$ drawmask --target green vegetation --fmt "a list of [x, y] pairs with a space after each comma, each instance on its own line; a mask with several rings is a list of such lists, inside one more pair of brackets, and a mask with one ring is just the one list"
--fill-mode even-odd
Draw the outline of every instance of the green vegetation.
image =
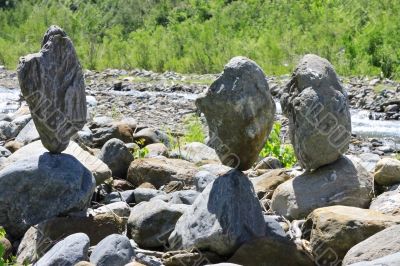
[[134, 150], [133, 154], [134, 158], [134, 159], [145, 158], [149, 151], [147, 147], [144, 147], [145, 141], [144, 139], [139, 139], [141, 140], [136, 141], [137, 146], [138, 144], [139, 149]]
[[294, 150], [291, 144], [283, 144], [280, 137], [281, 129], [281, 125], [279, 122], [275, 122], [272, 130], [267, 141], [264, 146], [260, 153], [261, 157], [273, 156], [280, 160], [284, 167], [289, 168], [293, 166], [297, 162], [294, 152]]
[[168, 140], [170, 144], [170, 149], [180, 152], [181, 147], [188, 143], [195, 142], [205, 143], [205, 135], [202, 123], [200, 118], [196, 114], [192, 114], [184, 117], [183, 121], [184, 127], [184, 132], [183, 136], [174, 133], [169, 129], [164, 130], [168, 136]]
[[186, 117], [185, 118], [183, 122], [184, 122], [185, 130], [185, 134], [182, 140], [184, 144], [193, 142], [197, 142], [204, 143], [205, 141], [205, 136], [203, 128], [201, 121], [199, 117], [195, 115], [190, 115]]
[[385, 90], [396, 90], [396, 87], [392, 86], [388, 86], [383, 84], [378, 84], [373, 87], [373, 88], [375, 92], [376, 93], [378, 94], [384, 91]]
[[203, 73], [220, 72], [227, 61], [233, 56], [243, 55], [253, 59], [260, 64], [267, 74], [281, 74], [291, 72], [299, 57], [306, 53], [314, 53], [326, 58], [334, 64], [338, 72], [343, 75], [380, 75], [400, 79], [400, 6], [400, 2], [389, 0], [356, 0], [348, 1], [334, 0], [274, 1], [252, 0], [145, 0], [61, 0], [57, 1], [39, 0], [9, 0], [0, 2], [0, 64], [4, 64], [9, 68], [15, 69], [19, 57], [28, 53], [37, 51], [43, 34], [49, 25], [56, 24], [64, 28], [73, 40], [80, 58], [85, 68], [94, 69], [115, 68], [143, 68], [156, 71], [172, 70], [184, 73]]
[[[16, 257], [14, 256], [6, 260], [3, 257], [5, 250], [5, 249], [0, 242], [0, 266], [11, 265], [17, 265], [16, 262]], [[0, 239], [6, 236], [6, 233], [3, 227], [0, 227]]]
[[[3, 256], [5, 250], [4, 249], [4, 248], [0, 242], [0, 266], [6, 265], [5, 264], [6, 262], [4, 261]], [[0, 239], [4, 237], [5, 237], [6, 232], [5, 231], [1, 226], [0, 229]]]

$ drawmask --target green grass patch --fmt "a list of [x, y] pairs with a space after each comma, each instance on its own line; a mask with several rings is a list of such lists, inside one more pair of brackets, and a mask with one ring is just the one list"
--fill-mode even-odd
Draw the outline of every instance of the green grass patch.
[[185, 131], [182, 141], [184, 144], [193, 142], [197, 142], [204, 143], [205, 141], [205, 136], [202, 123], [201, 122], [200, 117], [199, 117], [195, 115], [189, 115], [185, 117], [184, 121]]
[[282, 143], [281, 136], [280, 137], [281, 129], [281, 125], [279, 122], [275, 122], [272, 130], [267, 141], [264, 146], [259, 155], [262, 157], [272, 156], [278, 159], [285, 166], [283, 167], [289, 168], [293, 166], [297, 161], [294, 151], [293, 146], [289, 144]]
[[374, 92], [377, 94], [378, 94], [385, 90], [396, 90], [396, 87], [389, 86], [382, 84], [376, 84], [373, 88]]

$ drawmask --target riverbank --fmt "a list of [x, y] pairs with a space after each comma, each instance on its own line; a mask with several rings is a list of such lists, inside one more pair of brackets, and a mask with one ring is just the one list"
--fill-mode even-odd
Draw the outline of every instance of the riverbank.
[[[147, 127], [155, 128], [165, 132], [184, 134], [184, 119], [189, 115], [197, 114], [197, 110], [194, 101], [215, 79], [219, 74], [198, 75], [194, 74], [187, 75], [171, 72], [159, 73], [143, 70], [135, 70], [131, 71], [111, 69], [100, 72], [85, 70], [87, 102], [89, 109], [89, 121], [103, 117], [108, 117], [113, 120], [118, 121], [128, 117], [136, 120], [139, 129]], [[381, 155], [390, 155], [398, 150], [400, 139], [400, 83], [388, 79], [345, 77], [341, 79], [347, 91], [352, 115], [352, 129], [353, 137], [349, 152], [355, 154], [371, 152]], [[19, 87], [15, 71], [11, 71], [0, 68], [0, 113], [3, 117], [18, 110], [22, 106], [26, 106], [20, 95]], [[287, 123], [286, 118], [281, 114], [279, 100], [282, 91], [290, 76], [286, 75], [277, 77], [268, 77], [269, 86], [277, 104], [277, 110], [276, 119], [282, 123], [284, 133]], [[202, 118], [204, 128], [207, 132], [207, 128], [204, 118]]]

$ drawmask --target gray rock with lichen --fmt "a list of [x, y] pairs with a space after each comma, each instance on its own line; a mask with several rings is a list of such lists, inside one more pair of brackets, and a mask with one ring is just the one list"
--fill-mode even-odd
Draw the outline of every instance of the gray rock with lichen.
[[296, 156], [300, 165], [307, 170], [314, 170], [321, 166], [331, 163], [337, 160], [348, 148], [351, 135], [351, 120], [347, 98], [347, 94], [339, 80], [332, 65], [327, 60], [315, 55], [310, 54], [304, 56], [298, 65], [285, 89], [281, 99], [281, 104], [283, 112], [289, 119], [289, 135], [295, 151]]
[[70, 138], [83, 127], [86, 121], [87, 113], [84, 80], [83, 73], [72, 42], [63, 30], [56, 26], [51, 26], [45, 34], [40, 52], [21, 57], [17, 71], [21, 90], [24, 97], [29, 105], [33, 119], [43, 144], [51, 153], [59, 153], [66, 149], [69, 143]]
[[261, 68], [253, 61], [244, 57], [233, 57], [225, 67], [222, 75], [213, 82], [207, 92], [196, 100], [196, 105], [200, 111], [204, 113], [209, 127], [209, 140], [207, 144], [215, 150], [223, 164], [243, 170], [249, 169], [256, 160], [272, 128], [274, 116], [276, 109], [275, 104], [270, 93], [267, 80]]

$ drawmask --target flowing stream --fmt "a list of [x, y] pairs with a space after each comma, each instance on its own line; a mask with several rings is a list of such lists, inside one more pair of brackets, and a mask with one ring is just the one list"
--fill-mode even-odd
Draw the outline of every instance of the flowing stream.
[[20, 91], [16, 89], [8, 89], [0, 86], [0, 114], [7, 114], [15, 112], [19, 107], [20, 106], [19, 101], [18, 103]]
[[[367, 138], [378, 138], [390, 144], [400, 145], [400, 121], [386, 120], [383, 121], [379, 120], [369, 120], [369, 110], [361, 110], [351, 109], [352, 123], [352, 130], [356, 135]], [[170, 97], [173, 99], [179, 99], [190, 101], [194, 101], [198, 94], [188, 93], [166, 92], [143, 92], [134, 90], [125, 92], [110, 91], [110, 95], [122, 94], [133, 97], [139, 98], [143, 97], [145, 98], [161, 96], [166, 97]], [[0, 114], [6, 114], [15, 112], [19, 107], [19, 97], [20, 91], [17, 89], [8, 89], [0, 86]], [[282, 114], [280, 103], [276, 100], [277, 114]]]
[[[400, 121], [392, 120], [370, 120], [369, 115], [370, 111], [366, 110], [350, 109], [351, 116], [352, 128], [352, 132], [358, 136], [365, 138], [376, 138], [381, 140], [387, 145], [393, 146], [394, 145], [400, 145]], [[278, 114], [281, 114], [282, 112], [280, 103], [276, 100], [276, 109]]]

